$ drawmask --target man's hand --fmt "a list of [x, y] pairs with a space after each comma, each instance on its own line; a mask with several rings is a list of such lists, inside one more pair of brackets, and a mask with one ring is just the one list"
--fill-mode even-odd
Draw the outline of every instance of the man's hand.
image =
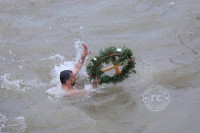
[[91, 53], [91, 51], [88, 51], [88, 50], [87, 46], [83, 43], [81, 43], [84, 49], [84, 52], [83, 53], [85, 56]]
[[94, 87], [92, 88], [97, 88], [97, 84], [100, 82], [97, 78], [97, 76], [93, 82], [92, 86]]

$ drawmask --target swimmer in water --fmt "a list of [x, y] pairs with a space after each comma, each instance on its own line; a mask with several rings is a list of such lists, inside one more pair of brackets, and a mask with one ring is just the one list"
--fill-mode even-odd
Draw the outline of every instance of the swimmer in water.
[[[76, 82], [76, 76], [81, 69], [85, 61], [85, 57], [92, 52], [90, 51], [88, 51], [87, 47], [83, 42], [82, 45], [84, 49], [83, 53], [82, 53], [81, 57], [78, 61], [77, 65], [76, 63], [72, 70], [65, 70], [60, 73], [60, 79], [62, 88], [68, 93], [66, 94], [77, 94], [84, 93], [87, 91], [83, 90], [82, 90], [74, 88], [74, 86]], [[99, 82], [97, 78], [96, 77], [92, 85], [94, 89], [95, 87], [96, 89], [98, 82]]]

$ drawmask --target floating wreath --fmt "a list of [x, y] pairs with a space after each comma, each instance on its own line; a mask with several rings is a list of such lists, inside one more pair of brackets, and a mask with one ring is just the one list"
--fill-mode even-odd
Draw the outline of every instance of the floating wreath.
[[[131, 50], [125, 47], [121, 48], [111, 47], [109, 47], [104, 50], [105, 51], [101, 50], [99, 52], [99, 56], [94, 56], [96, 57], [90, 60], [91, 61], [88, 65], [86, 70], [89, 76], [89, 80], [92, 81], [97, 77], [100, 82], [99, 83], [99, 84], [108, 83], [117, 83], [121, 82], [125, 79], [128, 78], [131, 73], [136, 73], [135, 68], [135, 58], [131, 56], [133, 55], [133, 54]], [[117, 73], [112, 76], [106, 75], [103, 70], [107, 71], [106, 69], [102, 70], [103, 64], [104, 63], [108, 64], [111, 62], [113, 63], [113, 67], [111, 68], [110, 66], [110, 69], [115, 69]], [[122, 70], [119, 70], [119, 66], [122, 66], [123, 64], [123, 66]], [[109, 68], [108, 69], [109, 71]]]

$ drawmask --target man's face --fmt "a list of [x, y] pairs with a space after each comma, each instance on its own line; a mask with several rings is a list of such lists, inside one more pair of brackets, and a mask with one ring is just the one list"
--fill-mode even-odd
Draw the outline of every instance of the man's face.
[[71, 72], [70, 77], [71, 85], [74, 86], [76, 82], [76, 76], [72, 73]]

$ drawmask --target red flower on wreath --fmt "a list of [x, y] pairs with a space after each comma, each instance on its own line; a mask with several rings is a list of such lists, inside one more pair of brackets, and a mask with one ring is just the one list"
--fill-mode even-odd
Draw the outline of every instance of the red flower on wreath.
[[134, 62], [135, 60], [131, 55], [129, 62]]

